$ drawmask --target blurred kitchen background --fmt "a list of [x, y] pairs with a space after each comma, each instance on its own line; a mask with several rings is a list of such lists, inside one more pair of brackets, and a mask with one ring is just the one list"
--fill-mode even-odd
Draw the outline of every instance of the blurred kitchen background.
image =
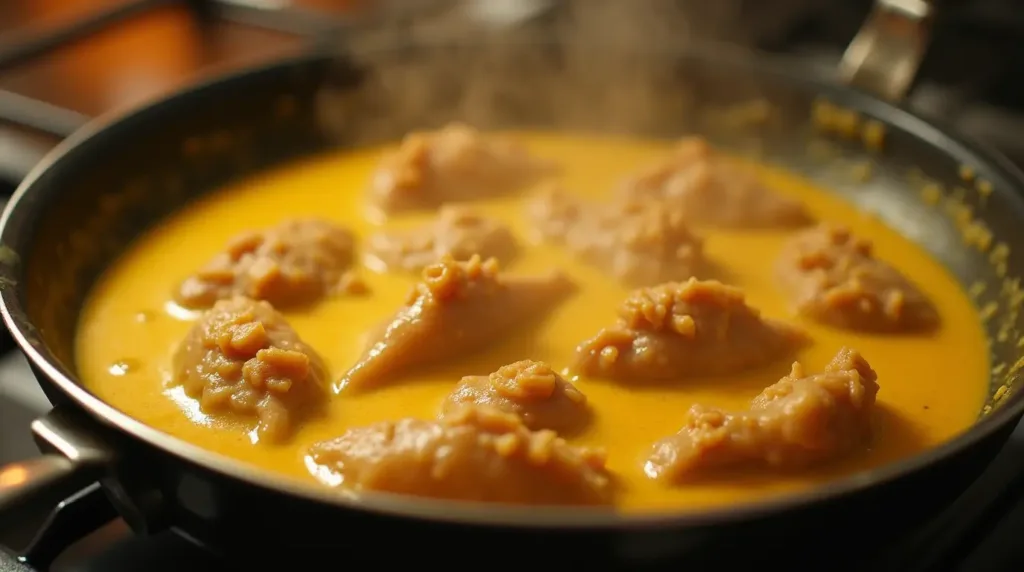
[[[82, 121], [108, 111], [132, 105], [191, 82], [202, 75], [271, 59], [320, 39], [354, 33], [353, 29], [403, 19], [421, 20], [443, 18], [446, 12], [464, 10], [481, 19], [502, 19], [514, 26], [516, 13], [526, 18], [554, 2], [531, 0], [442, 1], [434, 0], [1, 0], [0, 5], [0, 188], [10, 188], [41, 154]], [[934, 39], [911, 99], [911, 106], [954, 122], [959, 127], [1004, 146], [1024, 158], [1024, 138], [1012, 136], [1024, 127], [1018, 107], [1024, 105], [1024, 85], [1017, 62], [1024, 61], [1024, 5], [1018, 0], [944, 0], [936, 12]], [[868, 0], [636, 0], [637, 11], [659, 16], [636, 22], [638, 29], [655, 25], [685, 39], [717, 39], [761, 50], [797, 54], [808, 61], [809, 73], [829, 73], [872, 6]], [[598, 5], [606, 0], [592, 0], [582, 5]]]
[[[558, 8], [558, 2], [531, 0], [0, 0], [0, 202], [4, 202], [32, 166], [53, 146], [91, 118], [143, 102], [207, 76], [323, 45], [398, 22], [449, 21], [464, 27], [475, 18], [499, 25], [528, 25], [530, 20]], [[932, 42], [906, 105], [922, 115], [940, 118], [957, 130], [995, 146], [1024, 165], [1024, 3], [1019, 0], [945, 0], [937, 3]], [[656, 17], [636, 20], [633, 31], [647, 36], [656, 26], [660, 34], [674, 39], [723, 41], [751, 49], [787, 54], [809, 74], [833, 75], [841, 55], [873, 6], [870, 0], [620, 0]], [[979, 486], [986, 493], [961, 502], [972, 509], [949, 517], [958, 524], [925, 542], [948, 549], [938, 560], [958, 558], [947, 570], [1024, 570], [1018, 531], [1024, 530], [1024, 506], [1019, 495], [1006, 501], [1008, 492], [1024, 482], [1024, 435], [1019, 431], [1001, 468]], [[6, 335], [0, 337], [0, 463], [37, 455], [28, 430], [29, 422], [49, 407]], [[110, 549], [111, 539], [126, 536], [125, 528], [114, 523], [101, 536], [107, 541], [82, 544], [60, 557], [64, 570], [171, 569], [207, 569], [196, 563], [176, 563], [166, 552], [188, 556], [196, 550], [181, 544], [138, 546]], [[607, 0], [575, 2], [593, 11]], [[136, 559], [132, 567], [122, 563], [130, 552]]]

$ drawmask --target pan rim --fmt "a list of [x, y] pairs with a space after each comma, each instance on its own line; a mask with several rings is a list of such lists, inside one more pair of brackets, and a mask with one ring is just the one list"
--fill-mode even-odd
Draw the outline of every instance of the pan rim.
[[[0, 288], [0, 314], [21, 351], [37, 370], [100, 423], [110, 426], [176, 459], [257, 488], [340, 509], [466, 525], [512, 527], [531, 529], [636, 530], [658, 527], [685, 528], [709, 528], [775, 516], [849, 498], [881, 485], [891, 484], [972, 447], [1001, 430], [1024, 415], [1024, 398], [1001, 406], [952, 439], [913, 456], [872, 469], [848, 475], [808, 489], [764, 499], [699, 510], [669, 510], [622, 512], [606, 509], [516, 506], [439, 500], [383, 493], [336, 491], [280, 475], [267, 473], [227, 456], [207, 450], [142, 423], [94, 395], [29, 342], [27, 331], [33, 327], [27, 318], [17, 293], [22, 286], [15, 281], [16, 286]], [[784, 58], [757, 55], [758, 73], [805, 85], [822, 94], [837, 96], [889, 124], [911, 133], [944, 152], [1001, 176], [989, 180], [1009, 182], [1011, 198], [1024, 213], [1024, 174], [1004, 156], [962, 136], [956, 135], [938, 122], [923, 119], [904, 108], [830, 82], [793, 73]], [[11, 197], [0, 218], [0, 246], [8, 244], [11, 219], [23, 216], [19, 206], [47, 171], [112, 126], [153, 112], [176, 100], [220, 84], [239, 82], [250, 76], [332, 59], [326, 53], [306, 53], [285, 57], [225, 74], [216, 74], [124, 110], [105, 113], [57, 145], [36, 165]], [[678, 52], [674, 55], [719, 60], [744, 66], [727, 50], [707, 54], [697, 51]], [[11, 284], [17, 275], [16, 266], [0, 260], [0, 283]]]

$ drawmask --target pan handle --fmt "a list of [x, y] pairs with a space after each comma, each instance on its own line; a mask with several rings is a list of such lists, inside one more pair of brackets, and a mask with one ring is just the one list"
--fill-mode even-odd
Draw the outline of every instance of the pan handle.
[[32, 430], [44, 456], [19, 462], [0, 467], [0, 523], [31, 522], [42, 514], [48, 514], [63, 500], [98, 480], [112, 463], [113, 457], [108, 448], [103, 446], [70, 412], [57, 408], [32, 423]]
[[893, 102], [902, 100], [911, 86], [919, 68], [929, 42], [934, 9], [932, 0], [875, 0], [873, 8], [858, 33], [847, 48], [839, 65], [839, 74], [842, 81], [856, 88]]

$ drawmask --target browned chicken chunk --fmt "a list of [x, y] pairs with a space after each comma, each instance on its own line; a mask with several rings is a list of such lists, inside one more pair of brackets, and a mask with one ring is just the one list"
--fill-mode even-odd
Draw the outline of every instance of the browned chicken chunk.
[[649, 197], [663, 201], [680, 211], [688, 221], [709, 226], [744, 228], [795, 227], [806, 225], [813, 220], [801, 202], [777, 194], [759, 182], [754, 174], [715, 152], [707, 142], [698, 137], [686, 138], [664, 159], [625, 180], [620, 188], [620, 194], [629, 197]]
[[537, 231], [547, 241], [561, 245], [578, 257], [622, 282], [634, 286], [647, 286], [675, 280], [683, 280], [702, 273], [705, 268], [701, 239], [692, 234], [677, 209], [668, 208], [661, 202], [643, 199], [629, 199], [606, 204], [588, 203], [570, 196], [557, 188], [542, 193], [529, 204], [527, 215]]
[[518, 415], [527, 427], [534, 430], [549, 429], [564, 435], [578, 432], [588, 423], [591, 413], [584, 394], [554, 371], [546, 363], [529, 360], [523, 360], [502, 367], [488, 376], [468, 376], [463, 378], [456, 388], [446, 399], [442, 407], [442, 417], [459, 410], [466, 404], [484, 405]]
[[800, 332], [783, 323], [761, 317], [757, 310], [748, 306], [741, 290], [717, 282], [692, 279], [684, 283], [671, 283], [633, 291], [621, 306], [617, 323], [600, 331], [595, 337], [582, 343], [577, 349], [577, 369], [588, 375], [635, 383], [680, 379], [697, 376], [729, 374], [760, 366], [788, 355], [802, 344], [805, 338]]
[[517, 416], [487, 407], [466, 406], [438, 421], [407, 419], [380, 423], [366, 427], [351, 429], [338, 438], [313, 445], [308, 454], [312, 472], [323, 482], [359, 490], [381, 491], [453, 500], [544, 505], [594, 505], [611, 503], [614, 483], [605, 469], [603, 452], [569, 445], [552, 431], [531, 432]]
[[372, 177], [368, 193], [368, 202], [380, 212], [387, 214], [410, 210], [433, 209], [445, 203], [464, 201], [501, 195], [520, 189], [558, 171], [555, 163], [532, 156], [522, 145], [506, 137], [484, 134], [466, 125], [455, 123], [434, 132], [418, 132], [407, 135], [398, 150], [384, 157]]
[[303, 414], [320, 405], [326, 396], [327, 372], [322, 360], [312, 348], [303, 342], [283, 317], [266, 302], [237, 297], [218, 302], [197, 321], [179, 346], [173, 358], [174, 382], [182, 386], [186, 394], [198, 401], [202, 411], [211, 415], [231, 414], [241, 418], [255, 418], [258, 437], [271, 441], [280, 441], [288, 436]]
[[485, 258], [496, 258], [503, 264], [508, 262], [517, 254], [518, 246], [516, 238], [508, 227], [498, 220], [480, 215], [470, 207], [458, 205], [446, 205], [440, 209], [436, 222], [406, 232], [382, 232], [371, 237], [368, 242], [367, 253], [369, 265], [380, 270], [418, 272], [427, 266], [439, 262], [444, 255], [449, 255], [457, 261], [467, 261], [475, 254]]
[[181, 305], [191, 308], [208, 308], [218, 300], [239, 296], [268, 301], [278, 307], [308, 304], [330, 293], [357, 290], [360, 284], [349, 271], [354, 259], [355, 238], [351, 233], [329, 222], [316, 219], [292, 219], [266, 230], [247, 232], [232, 238], [225, 249], [180, 285], [176, 298]]
[[802, 468], [834, 459], [866, 444], [870, 436], [870, 415], [879, 388], [876, 374], [860, 354], [845, 347], [835, 356], [822, 373], [807, 376], [799, 363], [794, 363], [790, 374], [767, 388], [754, 399], [748, 411], [733, 412], [697, 405], [691, 407], [684, 427], [677, 433], [658, 442], [645, 466], [648, 476], [671, 484], [680, 482], [717, 469], [746, 466], [761, 466], [781, 470]]
[[936, 327], [939, 321], [938, 311], [923, 293], [896, 269], [873, 256], [871, 242], [854, 236], [845, 228], [827, 225], [820, 225], [801, 232], [786, 245], [777, 263], [778, 280], [799, 313], [823, 323], [846, 329], [881, 332], [921, 331]]
[[411, 367], [426, 365], [465, 355], [489, 345], [530, 321], [540, 318], [576, 288], [563, 274], [555, 273], [544, 276], [519, 277], [500, 274], [496, 259], [481, 260], [478, 255], [465, 262], [458, 262], [447, 255], [442, 261], [424, 269], [421, 281], [415, 286], [406, 302], [373, 339], [364, 356], [338, 382], [336, 389], [368, 389], [382, 384]]

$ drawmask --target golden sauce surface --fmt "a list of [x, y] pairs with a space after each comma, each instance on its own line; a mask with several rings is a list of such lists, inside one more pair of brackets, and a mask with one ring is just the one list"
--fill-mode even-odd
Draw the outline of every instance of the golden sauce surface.
[[[527, 247], [505, 270], [523, 273], [561, 267], [583, 286], [577, 295], [558, 307], [539, 330], [524, 332], [491, 349], [392, 383], [380, 390], [354, 396], [334, 396], [325, 416], [305, 423], [287, 445], [252, 444], [248, 427], [209, 419], [179, 389], [169, 388], [172, 353], [195, 317], [170, 303], [175, 286], [223, 247], [228, 238], [242, 231], [266, 227], [289, 217], [313, 216], [331, 219], [365, 237], [378, 227], [365, 218], [362, 192], [382, 148], [318, 157], [252, 178], [189, 205], [136, 242], [99, 282], [85, 307], [77, 339], [77, 362], [84, 384], [103, 399], [137, 419], [177, 437], [253, 465], [315, 484], [304, 464], [305, 450], [315, 441], [340, 435], [349, 427], [408, 416], [434, 418], [441, 401], [463, 375], [488, 374], [500, 366], [524, 358], [547, 361], [559, 371], [570, 363], [577, 344], [611, 322], [627, 289], [556, 247], [538, 245], [528, 232], [521, 196], [478, 202], [484, 212], [504, 219]], [[672, 387], [634, 389], [608, 382], [583, 378], [574, 380], [596, 410], [591, 429], [570, 442], [604, 446], [609, 454], [609, 468], [623, 479], [622, 509], [691, 509], [750, 500], [805, 487], [912, 455], [950, 438], [971, 425], [983, 403], [988, 376], [986, 342], [976, 310], [953, 277], [924, 251], [877, 220], [803, 179], [773, 168], [759, 167], [765, 182], [778, 192], [800, 198], [820, 220], [842, 223], [874, 242], [876, 255], [900, 268], [935, 302], [942, 315], [942, 327], [929, 335], [875, 336], [832, 329], [793, 316], [773, 279], [773, 263], [788, 232], [699, 230], [706, 239], [706, 255], [728, 267], [731, 283], [744, 289], [749, 303], [767, 316], [785, 319], [809, 331], [814, 342], [798, 355], [810, 372], [818, 372], [844, 344], [859, 350], [878, 373], [880, 389], [873, 419], [874, 441], [870, 449], [822, 469], [785, 476], [753, 471], [670, 489], [646, 479], [641, 467], [653, 441], [677, 431], [693, 402], [744, 410], [755, 395], [790, 370], [785, 363], [725, 378], [698, 379]], [[366, 332], [392, 315], [406, 297], [415, 277], [401, 274], [379, 274], [363, 269], [371, 296], [329, 298], [307, 311], [285, 313], [302, 338], [321, 353], [335, 379], [360, 357]], [[566, 190], [584, 196], [603, 197], [624, 174], [657, 158], [667, 148], [663, 142], [528, 133], [523, 137], [533, 152], [563, 162]], [[426, 222], [430, 213], [396, 216], [387, 226], [399, 228]]]

